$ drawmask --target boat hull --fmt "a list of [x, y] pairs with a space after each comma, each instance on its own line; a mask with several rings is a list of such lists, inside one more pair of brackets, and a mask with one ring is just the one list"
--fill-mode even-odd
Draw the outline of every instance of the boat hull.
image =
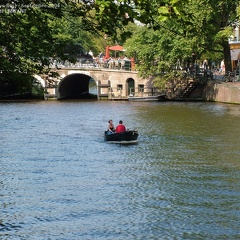
[[166, 98], [165, 99], [166, 95], [157, 95], [155, 96], [139, 97], [129, 96], [128, 99], [130, 101], [164, 101]]
[[119, 142], [124, 141], [133, 141], [137, 140], [138, 136], [139, 135], [137, 131], [129, 131], [118, 133], [107, 134], [107, 131], [105, 131], [104, 136], [104, 140], [107, 141], [115, 141]]

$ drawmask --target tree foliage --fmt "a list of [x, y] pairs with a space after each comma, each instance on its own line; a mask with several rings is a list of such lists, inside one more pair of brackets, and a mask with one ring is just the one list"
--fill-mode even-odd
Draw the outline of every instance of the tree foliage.
[[[2, 0], [0, 6], [0, 83], [1, 93], [7, 89], [8, 93], [25, 91], [32, 84], [32, 74], [43, 73], [48, 70], [46, 68], [49, 64], [49, 60], [53, 57], [57, 55], [64, 58], [64, 49], [67, 44], [79, 42], [86, 45], [89, 49], [93, 43], [92, 36], [102, 42], [104, 33], [115, 38], [117, 29], [131, 21], [130, 17], [126, 18], [125, 13], [131, 7], [127, 4], [119, 4], [113, 1], [103, 1], [99, 0], [93, 1], [55, 0], [48, 1], [46, 0], [13, 0], [10, 2], [7, 0]], [[95, 47], [95, 51], [100, 51], [99, 47]]]
[[[191, 63], [192, 53], [196, 54], [198, 62], [202, 61], [206, 58], [210, 61], [220, 61], [223, 57], [228, 71], [231, 67], [230, 51], [228, 39], [236, 26], [236, 20], [238, 19], [237, 12], [238, 3], [233, 0], [224, 1], [220, 0], [213, 1], [209, 0], [193, 0], [187, 1], [171, 0], [162, 2], [154, 1], [151, 3], [152, 8], [148, 10], [149, 16], [143, 12], [147, 19], [142, 21], [145, 25], [138, 28], [131, 39], [128, 39], [126, 46], [130, 53], [138, 56], [138, 69], [142, 76], [147, 77], [149, 73], [156, 74], [161, 73], [163, 66], [165, 70], [175, 68], [177, 62], [181, 62], [182, 66]], [[154, 29], [149, 31], [149, 28]], [[148, 62], [144, 60], [150, 60]]]

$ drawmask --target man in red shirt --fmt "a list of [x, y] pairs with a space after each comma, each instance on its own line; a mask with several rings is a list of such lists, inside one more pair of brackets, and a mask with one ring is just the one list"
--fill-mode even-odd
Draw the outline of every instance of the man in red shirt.
[[121, 120], [120, 119], [119, 124], [116, 128], [116, 133], [125, 132], [126, 130], [125, 126], [123, 125], [123, 121]]

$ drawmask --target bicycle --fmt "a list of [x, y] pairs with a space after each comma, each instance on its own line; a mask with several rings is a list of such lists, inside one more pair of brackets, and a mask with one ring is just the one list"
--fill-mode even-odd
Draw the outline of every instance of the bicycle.
[[223, 81], [226, 82], [234, 82], [238, 81], [239, 77], [237, 74], [236, 70], [232, 71], [233, 72], [229, 71], [223, 76]]

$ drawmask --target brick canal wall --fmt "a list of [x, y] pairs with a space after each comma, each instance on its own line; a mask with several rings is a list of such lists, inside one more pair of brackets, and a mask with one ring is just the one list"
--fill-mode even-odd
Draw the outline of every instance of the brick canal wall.
[[213, 82], [208, 82], [202, 92], [202, 96], [205, 100], [210, 101], [214, 101], [218, 102], [229, 103], [240, 104], [240, 82], [225, 82], [211, 81]]

